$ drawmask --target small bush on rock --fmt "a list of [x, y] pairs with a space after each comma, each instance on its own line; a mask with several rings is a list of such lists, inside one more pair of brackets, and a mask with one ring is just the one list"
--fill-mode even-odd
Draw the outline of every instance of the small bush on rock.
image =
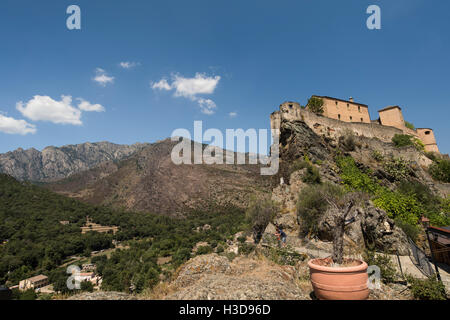
[[392, 261], [388, 255], [384, 254], [376, 254], [375, 251], [367, 250], [364, 255], [364, 259], [369, 266], [374, 265], [380, 267], [380, 273], [381, 279], [383, 283], [390, 283], [394, 282], [397, 274], [396, 269]]
[[246, 212], [246, 217], [250, 224], [252, 229], [253, 237], [255, 243], [259, 243], [266, 228], [268, 224], [272, 221], [279, 209], [278, 205], [275, 202], [268, 198], [264, 199], [259, 199], [253, 198], [250, 202], [249, 206]]
[[213, 252], [213, 249], [208, 245], [204, 245], [206, 246], [200, 246], [197, 251], [197, 255], [199, 255], [208, 254]]
[[403, 134], [395, 134], [393, 138], [392, 137], [392, 141], [396, 147], [403, 147], [407, 146], [414, 145], [414, 143], [412, 140], [412, 136]]
[[325, 193], [337, 198], [342, 196], [345, 192], [341, 187], [329, 183], [325, 183], [321, 185], [312, 185], [302, 189], [299, 195], [297, 205], [297, 216], [301, 231], [304, 236], [308, 235], [317, 235], [318, 227], [318, 223], [322, 215], [326, 212], [328, 205], [323, 199], [322, 194]]
[[410, 163], [405, 160], [401, 158], [391, 158], [383, 162], [383, 168], [386, 172], [387, 174], [391, 176], [394, 180], [399, 181], [407, 179], [412, 173], [411, 166], [410, 168]]
[[436, 161], [429, 167], [429, 171], [431, 175], [435, 180], [447, 183], [450, 183], [450, 160], [446, 159], [440, 159]]
[[418, 279], [408, 275], [407, 279], [411, 286], [411, 291], [414, 298], [420, 300], [446, 300], [445, 287], [441, 282], [437, 280], [436, 276], [426, 279]]

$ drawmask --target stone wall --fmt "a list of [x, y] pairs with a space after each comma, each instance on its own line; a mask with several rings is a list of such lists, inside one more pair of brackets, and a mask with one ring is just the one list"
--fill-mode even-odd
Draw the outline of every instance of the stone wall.
[[391, 142], [392, 138], [395, 134], [403, 134], [402, 130], [392, 127], [383, 126], [379, 124], [375, 123], [345, 122], [317, 115], [305, 109], [298, 110], [294, 110], [291, 112], [286, 112], [278, 111], [271, 114], [271, 129], [279, 128], [281, 119], [290, 120], [290, 121], [299, 120], [304, 121], [316, 134], [337, 138], [346, 134], [349, 130], [360, 136], [364, 136], [370, 138], [377, 138], [385, 142]]
[[[384, 142], [392, 142], [392, 138], [397, 134], [407, 134], [418, 138], [425, 143], [425, 151], [439, 152], [432, 129], [421, 129], [413, 130], [404, 126], [404, 122], [400, 126], [400, 121], [404, 121], [401, 112], [397, 107], [380, 113], [381, 124], [377, 122], [347, 122], [335, 119], [325, 116], [320, 116], [305, 109], [301, 108], [299, 104], [294, 102], [286, 102], [280, 105], [280, 111], [275, 111], [270, 115], [271, 125], [271, 129], [279, 129], [282, 120], [294, 121], [299, 120], [304, 121], [315, 133], [333, 138], [337, 138], [346, 134], [346, 132], [351, 131], [358, 136], [363, 136], [369, 138], [377, 138]], [[390, 112], [391, 110], [395, 113], [396, 117], [382, 117], [382, 115]], [[391, 124], [396, 126], [386, 125], [386, 121]], [[361, 109], [367, 110], [363, 106]], [[392, 120], [390, 123], [388, 119]]]

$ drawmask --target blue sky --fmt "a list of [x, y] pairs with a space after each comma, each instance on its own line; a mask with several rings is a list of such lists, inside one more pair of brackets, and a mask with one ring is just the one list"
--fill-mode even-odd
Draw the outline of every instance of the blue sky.
[[[299, 1], [221, 1], [217, 0], [161, 1], [42, 0], [38, 1], [2, 0], [0, 4], [0, 118], [8, 123], [9, 133], [0, 132], [0, 153], [19, 148], [36, 148], [105, 140], [117, 143], [153, 142], [170, 136], [174, 129], [181, 128], [192, 130], [194, 120], [202, 120], [204, 128], [262, 128], [269, 128], [269, 116], [284, 100], [294, 100], [304, 104], [312, 94], [333, 96], [344, 99], [353, 96], [357, 102], [368, 104], [372, 119], [377, 117], [376, 111], [389, 105], [401, 105], [405, 119], [420, 127], [433, 127], [441, 152], [448, 153], [450, 149], [449, 107], [450, 41], [450, 2], [443, 0]], [[382, 30], [368, 30], [366, 26], [366, 8], [372, 4], [380, 5], [382, 14]], [[74, 3], [81, 8], [82, 30], [68, 30], [66, 26], [66, 8]], [[130, 62], [129, 68], [120, 67], [120, 62]], [[58, 107], [70, 112], [60, 115]]]

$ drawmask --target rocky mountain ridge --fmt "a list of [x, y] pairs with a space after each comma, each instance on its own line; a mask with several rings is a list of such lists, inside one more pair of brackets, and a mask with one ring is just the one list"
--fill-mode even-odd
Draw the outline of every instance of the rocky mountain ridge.
[[[251, 196], [270, 192], [270, 180], [265, 176], [260, 176], [260, 165], [210, 164], [183, 164], [177, 165], [172, 161], [171, 154], [176, 142], [168, 139], [146, 146], [123, 161], [114, 162], [110, 161], [104, 162], [92, 169], [75, 174], [65, 179], [46, 185], [52, 191], [96, 205], [104, 205], [136, 211], [140, 211], [171, 215], [181, 215], [193, 209], [204, 209], [214, 205], [225, 206], [229, 205], [245, 208]], [[191, 142], [192, 148], [195, 143]]]
[[138, 143], [131, 145], [120, 145], [108, 142], [88, 143], [73, 145], [67, 145], [60, 147], [49, 146], [40, 151], [33, 148], [25, 150], [21, 148], [0, 155], [0, 173], [5, 173], [21, 181], [44, 182], [54, 181], [65, 178], [73, 174], [90, 169], [106, 161], [121, 161], [149, 144], [143, 143]]

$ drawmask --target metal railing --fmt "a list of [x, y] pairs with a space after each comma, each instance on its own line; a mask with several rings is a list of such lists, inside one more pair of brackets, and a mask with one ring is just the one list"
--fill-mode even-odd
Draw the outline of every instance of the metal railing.
[[428, 277], [432, 277], [435, 273], [434, 269], [428, 258], [423, 250], [421, 250], [409, 237], [408, 239], [412, 254], [411, 258], [413, 262], [416, 266], [422, 273]]

